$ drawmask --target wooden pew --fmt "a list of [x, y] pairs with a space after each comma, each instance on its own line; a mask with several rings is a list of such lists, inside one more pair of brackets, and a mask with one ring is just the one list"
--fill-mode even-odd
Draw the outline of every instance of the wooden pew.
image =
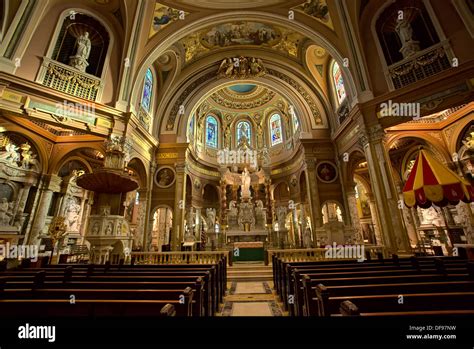
[[313, 297], [312, 301], [318, 308], [314, 311], [320, 316], [329, 316], [338, 312], [340, 305], [340, 299], [344, 297], [370, 296], [373, 295], [401, 295], [404, 297], [408, 295], [420, 293], [438, 293], [461, 292], [474, 292], [474, 281], [459, 281], [455, 282], [430, 282], [422, 283], [418, 282], [410, 283], [386, 284], [353, 285], [349, 286], [325, 286], [321, 284], [316, 287], [316, 297]]
[[167, 281], [153, 282], [133, 282], [113, 281], [109, 282], [93, 281], [77, 281], [64, 283], [60, 281], [44, 281], [39, 287], [30, 281], [12, 281], [5, 277], [0, 278], [0, 299], [2, 296], [2, 288], [6, 293], [11, 289], [16, 290], [20, 289], [24, 290], [39, 291], [43, 289], [51, 289], [64, 290], [70, 294], [70, 290], [79, 289], [84, 290], [99, 291], [103, 289], [110, 290], [170, 290], [177, 289], [181, 290], [190, 287], [193, 291], [193, 313], [196, 316], [211, 316], [212, 307], [204, 287], [204, 283], [201, 277], [196, 278], [193, 282], [185, 281], [175, 281], [171, 282]]
[[78, 300], [75, 304], [71, 304], [69, 300], [47, 299], [0, 299], [0, 318], [5, 318], [9, 319], [18, 317], [23, 318], [78, 317], [90, 318], [111, 317], [129, 317], [132, 319], [135, 317], [153, 317], [160, 316], [162, 308], [169, 304], [173, 305], [178, 315], [183, 316], [192, 316], [191, 306], [185, 304], [181, 304], [179, 300], [99, 300], [95, 299], [91, 300]]
[[173, 273], [168, 273], [158, 272], [152, 275], [143, 276], [135, 275], [128, 276], [101, 274], [99, 275], [93, 274], [89, 276], [73, 276], [64, 281], [63, 275], [49, 275], [44, 271], [40, 271], [33, 275], [8, 275], [7, 287], [10, 288], [8, 285], [15, 282], [28, 282], [33, 283], [33, 288], [41, 288], [48, 287], [45, 282], [51, 282], [72, 284], [78, 282], [119, 282], [128, 283], [151, 282], [185, 282], [188, 284], [194, 284], [198, 278], [201, 278], [204, 288], [205, 303], [210, 305], [206, 309], [206, 315], [210, 315], [215, 313], [217, 308], [216, 291], [215, 285], [210, 282], [210, 271], [193, 273], [190, 275], [186, 273], [182, 275], [177, 275]]
[[319, 312], [318, 304], [319, 298], [317, 298], [316, 289], [317, 285], [321, 284], [327, 287], [332, 286], [372, 285], [395, 284], [425, 283], [448, 282], [458, 282], [471, 281], [467, 275], [419, 274], [421, 275], [395, 276], [372, 277], [354, 278], [326, 279], [313, 280], [308, 277], [304, 276], [304, 305], [306, 314], [310, 316], [317, 316]]
[[[352, 306], [348, 312], [344, 309], [343, 313], [350, 315], [366, 315], [371, 313], [378, 316], [399, 313], [406, 315], [412, 312], [435, 312], [444, 311], [447, 315], [453, 311], [457, 311], [474, 313], [474, 292], [447, 292], [445, 293], [419, 293], [404, 295], [404, 300], [403, 304], [398, 303], [398, 294], [388, 295], [354, 296], [350, 297], [333, 297], [333, 302], [340, 304], [345, 301], [349, 301], [356, 306], [357, 310]], [[341, 307], [346, 308], [350, 304], [346, 303]], [[334, 316], [338, 314], [330, 314], [330, 316]]]

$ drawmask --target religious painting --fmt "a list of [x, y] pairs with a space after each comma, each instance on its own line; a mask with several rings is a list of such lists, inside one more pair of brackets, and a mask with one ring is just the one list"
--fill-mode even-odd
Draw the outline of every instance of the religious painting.
[[150, 111], [151, 100], [153, 88], [153, 76], [150, 68], [148, 68], [145, 75], [144, 81], [143, 92], [141, 102], [142, 107], [144, 108], [146, 112]]
[[283, 142], [282, 129], [281, 117], [279, 114], [275, 114], [271, 117], [270, 122], [270, 133], [271, 145], [273, 146], [279, 144]]
[[155, 181], [158, 187], [163, 188], [167, 188], [171, 186], [174, 183], [175, 179], [175, 175], [174, 170], [170, 167], [161, 167], [157, 172], [155, 177]]
[[157, 2], [155, 5], [153, 18], [152, 25], [150, 29], [149, 38], [150, 38], [158, 32], [170, 24], [179, 19], [184, 18], [187, 13], [170, 7], [166, 5], [161, 4]]
[[235, 45], [259, 45], [274, 46], [281, 38], [281, 33], [273, 27], [265, 24], [254, 22], [232, 22], [215, 26], [201, 34], [200, 41], [203, 46], [207, 48], [224, 47]]
[[318, 179], [323, 182], [326, 183], [331, 183], [335, 181], [337, 177], [337, 170], [335, 166], [330, 162], [325, 161], [320, 163], [319, 163], [316, 171]]
[[211, 116], [208, 116], [206, 120], [206, 145], [213, 148], [217, 148], [218, 146], [218, 123], [215, 117]]

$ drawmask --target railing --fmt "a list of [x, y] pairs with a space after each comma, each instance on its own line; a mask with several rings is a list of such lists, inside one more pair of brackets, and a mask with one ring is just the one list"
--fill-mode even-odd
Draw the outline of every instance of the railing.
[[45, 57], [44, 59], [41, 76], [41, 83], [46, 86], [51, 88], [74, 96], [92, 101], [97, 101], [100, 97], [103, 85], [102, 80], [99, 78], [89, 74], [81, 72], [65, 64], [60, 63]]
[[445, 41], [419, 52], [412, 56], [394, 64], [388, 67], [388, 73], [395, 89], [401, 88], [408, 85], [424, 79], [428, 77], [436, 74], [451, 67], [450, 61], [448, 55], [448, 51], [449, 47]]
[[229, 251], [197, 251], [195, 252], [132, 252], [130, 257], [135, 259], [135, 264], [209, 264], [216, 263], [224, 257], [227, 258], [228, 263], [232, 263], [229, 257]]
[[[266, 264], [272, 260], [272, 254], [283, 260], [287, 262], [296, 262], [315, 261], [333, 259], [335, 258], [340, 259], [356, 259], [352, 258], [326, 257], [327, 249], [325, 248], [314, 248], [310, 249], [291, 249], [267, 250]], [[377, 253], [381, 252], [385, 257], [385, 248], [382, 246], [374, 246], [360, 245], [364, 247], [364, 257], [366, 258], [369, 253], [371, 258], [377, 258]]]

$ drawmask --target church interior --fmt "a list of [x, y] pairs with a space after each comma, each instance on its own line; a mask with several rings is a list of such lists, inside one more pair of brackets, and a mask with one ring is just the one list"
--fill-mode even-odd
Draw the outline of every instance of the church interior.
[[[301, 317], [474, 314], [474, 2], [470, 0], [220, 0], [35, 0], [2, 0], [0, 10], [0, 252], [0, 317], [52, 315], [74, 317], [129, 316], [278, 316]], [[70, 312], [67, 284], [73, 288], [79, 304]], [[416, 304], [390, 301], [394, 294], [416, 297]], [[109, 313], [96, 304], [108, 304]]]

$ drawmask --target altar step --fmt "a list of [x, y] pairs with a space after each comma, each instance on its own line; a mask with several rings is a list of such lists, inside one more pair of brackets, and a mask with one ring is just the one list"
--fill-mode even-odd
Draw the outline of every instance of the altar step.
[[234, 263], [232, 266], [228, 267], [227, 274], [227, 281], [268, 281], [273, 280], [273, 275], [272, 266], [266, 266], [262, 263]]

